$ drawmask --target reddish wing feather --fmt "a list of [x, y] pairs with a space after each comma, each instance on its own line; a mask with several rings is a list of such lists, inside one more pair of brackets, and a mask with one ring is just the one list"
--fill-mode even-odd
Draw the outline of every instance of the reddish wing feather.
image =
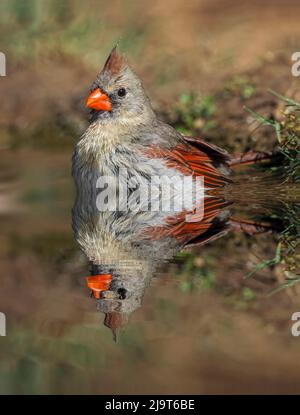
[[231, 158], [229, 153], [225, 150], [221, 148], [198, 137], [194, 137], [184, 136], [184, 139], [193, 146], [203, 151], [207, 154], [214, 158], [224, 162], [227, 162]]
[[173, 237], [183, 244], [202, 244], [222, 235], [227, 228], [226, 221], [218, 221], [218, 216], [223, 208], [231, 203], [216, 197], [206, 197], [204, 204], [204, 217], [198, 222], [187, 222], [186, 219], [187, 212], [182, 212], [175, 216], [169, 218], [165, 226], [153, 227], [148, 229], [143, 235], [144, 238], [148, 238], [152, 240], [157, 240], [168, 237]]
[[[174, 168], [186, 175], [203, 176], [204, 178], [205, 187], [213, 188], [221, 187], [232, 181], [221, 174], [213, 164], [216, 161], [226, 163], [228, 156], [226, 152], [212, 145], [207, 144], [203, 141], [199, 139], [198, 140], [188, 137], [187, 141], [197, 141], [197, 147], [184, 142], [178, 144], [175, 148], [169, 149], [155, 146], [151, 146], [147, 152], [148, 157], [162, 158], [170, 168]], [[226, 225], [215, 224], [215, 221], [222, 209], [229, 204], [220, 198], [214, 197], [206, 197], [204, 204], [204, 216], [202, 220], [198, 222], [186, 222], [186, 216], [189, 212], [183, 212], [168, 219], [166, 226], [148, 229], [147, 234], [152, 239], [157, 239], [170, 236], [175, 238], [184, 243], [188, 243], [196, 239], [198, 243], [203, 243], [223, 233]]]
[[155, 146], [151, 146], [147, 151], [147, 156], [154, 158], [161, 158], [165, 160], [167, 165], [171, 168], [174, 168], [186, 175], [203, 176], [206, 187], [221, 187], [232, 181], [221, 174], [213, 164], [214, 161], [212, 157], [195, 147], [183, 142], [171, 149], [164, 148]]

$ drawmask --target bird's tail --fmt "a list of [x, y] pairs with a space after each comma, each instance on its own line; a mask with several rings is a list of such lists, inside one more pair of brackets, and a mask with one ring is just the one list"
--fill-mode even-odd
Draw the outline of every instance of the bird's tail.
[[276, 158], [278, 158], [278, 154], [273, 152], [260, 152], [254, 151], [249, 151], [244, 153], [240, 153], [232, 155], [228, 161], [228, 165], [232, 168], [243, 166], [247, 166], [257, 164], [263, 162], [271, 162], [275, 161]]

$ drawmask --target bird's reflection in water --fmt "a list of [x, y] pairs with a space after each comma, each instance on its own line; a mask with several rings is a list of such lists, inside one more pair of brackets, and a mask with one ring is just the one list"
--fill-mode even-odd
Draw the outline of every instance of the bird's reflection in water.
[[[258, 175], [249, 180], [249, 176], [242, 175], [240, 180], [235, 180], [235, 185], [225, 186], [219, 194], [208, 194], [204, 199], [204, 217], [198, 226], [186, 224], [183, 216], [177, 212], [168, 218], [168, 226], [159, 226], [161, 212], [134, 212], [129, 210], [121, 212], [111, 211], [101, 211], [96, 203], [98, 193], [94, 182], [90, 181], [81, 185], [77, 195], [73, 210], [73, 227], [76, 239], [89, 261], [91, 275], [99, 279], [98, 289], [93, 290], [93, 283], [89, 285], [97, 300], [97, 309], [105, 314], [104, 323], [107, 327], [111, 328], [115, 338], [119, 329], [126, 325], [131, 314], [141, 306], [145, 290], [161, 264], [173, 258], [175, 254], [185, 247], [192, 245], [203, 245], [211, 242], [229, 232], [236, 231], [241, 231], [251, 235], [257, 233], [274, 231], [274, 225], [266, 220], [259, 223], [246, 219], [241, 220], [234, 217], [237, 212], [251, 210], [252, 205], [255, 212], [259, 212], [265, 219], [272, 216], [272, 212], [280, 207], [283, 199], [287, 203], [287, 196], [271, 177], [262, 176]], [[238, 191], [240, 185], [244, 192]], [[247, 184], [247, 192], [245, 186], [245, 176]], [[173, 232], [177, 226], [179, 232]], [[238, 197], [244, 193], [244, 197]], [[100, 279], [104, 278], [103, 284]]]

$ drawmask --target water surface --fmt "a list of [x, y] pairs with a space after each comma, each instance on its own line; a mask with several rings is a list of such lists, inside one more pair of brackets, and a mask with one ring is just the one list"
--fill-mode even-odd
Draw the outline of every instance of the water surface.
[[[268, 297], [269, 292], [284, 282], [284, 264], [259, 269], [251, 278], [244, 278], [261, 262], [274, 257], [280, 229], [279, 219], [295, 212], [300, 202], [299, 188], [284, 185], [281, 180], [272, 178], [253, 169], [248, 176], [241, 175], [235, 188], [227, 190], [235, 200], [232, 214], [258, 218], [264, 223], [271, 218], [278, 232], [266, 232], [250, 235], [240, 231], [230, 231], [215, 241], [177, 253], [175, 258], [161, 261], [157, 267], [149, 268], [150, 246], [145, 254], [143, 260], [135, 262], [137, 268], [132, 271], [132, 264], [119, 275], [119, 281], [128, 273], [135, 274], [127, 289], [136, 293], [135, 301], [131, 299], [123, 309], [125, 316], [118, 328], [116, 343], [111, 328], [111, 319], [105, 317], [112, 309], [90, 297], [85, 279], [90, 273], [89, 262], [73, 238], [71, 211], [75, 196], [70, 170], [70, 155], [29, 150], [3, 151], [0, 169], [2, 194], [1, 199], [1, 279], [0, 310], [7, 315], [7, 336], [0, 339], [0, 389], [2, 393], [226, 393], [299, 392], [299, 339], [291, 336], [291, 314], [299, 309], [299, 289], [297, 285]], [[124, 254], [131, 261], [136, 260], [133, 250]], [[156, 251], [154, 257], [158, 260], [160, 253]]]

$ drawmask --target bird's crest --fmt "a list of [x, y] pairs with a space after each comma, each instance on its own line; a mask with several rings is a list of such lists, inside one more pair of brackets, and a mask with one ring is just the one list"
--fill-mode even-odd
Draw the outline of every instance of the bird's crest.
[[112, 50], [108, 58], [107, 59], [103, 68], [103, 72], [109, 72], [113, 75], [117, 74], [125, 67], [126, 63], [124, 58], [119, 54], [117, 50], [117, 46], [115, 46]]

